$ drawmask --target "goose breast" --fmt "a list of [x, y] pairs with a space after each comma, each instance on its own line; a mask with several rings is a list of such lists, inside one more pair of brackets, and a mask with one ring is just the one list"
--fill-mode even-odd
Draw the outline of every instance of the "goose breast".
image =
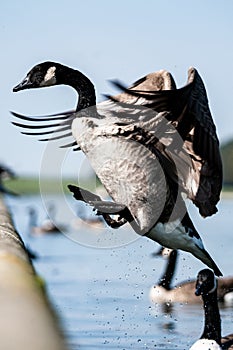
[[166, 200], [167, 187], [164, 172], [156, 155], [151, 152], [143, 145], [130, 139], [120, 137], [119, 126], [109, 120], [102, 121], [95, 118], [83, 118], [75, 118], [72, 126], [73, 134], [79, 145], [90, 161], [94, 170], [102, 183], [114, 201], [125, 205], [130, 211], [142, 231], [147, 232], [153, 227], [160, 216], [163, 210]]

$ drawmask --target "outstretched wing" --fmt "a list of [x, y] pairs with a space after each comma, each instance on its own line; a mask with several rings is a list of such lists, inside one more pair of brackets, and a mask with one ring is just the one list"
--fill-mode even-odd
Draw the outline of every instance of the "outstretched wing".
[[203, 81], [197, 71], [193, 67], [189, 71], [189, 79], [190, 83], [193, 87], [191, 93], [183, 119], [183, 123], [186, 123], [186, 120], [193, 120], [192, 127], [185, 137], [184, 147], [188, 152], [192, 159], [195, 172], [199, 174], [198, 188], [195, 196], [193, 199], [194, 203], [198, 206], [201, 214], [205, 217], [213, 214], [217, 211], [216, 206], [220, 198], [220, 194], [222, 187], [222, 163], [219, 146], [219, 142], [216, 131], [216, 128], [209, 108], [207, 96]]
[[[71, 129], [71, 125], [78, 111], [78, 110], [44, 116], [37, 116], [29, 117], [13, 112], [12, 113], [17, 120], [12, 122], [12, 124], [22, 129], [21, 133], [30, 136], [43, 136], [38, 141], [46, 141], [57, 140], [69, 137], [72, 135]], [[127, 123], [131, 122], [140, 117], [142, 118], [145, 113], [145, 109], [142, 102], [142, 110], [140, 107], [141, 102], [137, 104], [138, 97], [132, 96], [131, 94], [123, 93], [120, 98], [121, 102], [125, 102], [125, 105], [122, 111], [122, 104], [111, 104], [113, 98], [109, 96], [109, 100], [99, 104], [100, 110], [100, 114], [102, 109], [106, 110], [107, 109], [111, 110], [111, 114], [118, 119]], [[159, 87], [168, 89], [175, 88], [175, 83], [170, 73], [164, 70], [158, 72], [152, 73], [137, 81], [130, 89], [135, 89], [135, 88], [147, 90], [157, 90]], [[74, 150], [80, 150], [76, 142], [72, 139], [73, 141], [59, 147], [63, 148], [68, 147], [74, 147]], [[147, 111], [146, 113], [147, 119], [150, 118]], [[137, 109], [133, 109], [135, 104], [137, 105]], [[118, 100], [118, 96], [116, 96], [116, 100]], [[45, 124], [41, 124], [41, 122], [45, 122]], [[19, 118], [21, 122], [18, 122]]]
[[[20, 133], [31, 136], [43, 136], [38, 141], [44, 141], [57, 140], [70, 137], [72, 141], [67, 144], [59, 146], [60, 148], [75, 147], [74, 150], [79, 150], [79, 148], [74, 140], [72, 136], [71, 126], [74, 118], [75, 118], [75, 111], [71, 111], [42, 117], [30, 117], [26, 116], [13, 112], [11, 112], [15, 118], [19, 119], [24, 122], [13, 121], [12, 124], [24, 130]], [[45, 124], [41, 124], [41, 122], [45, 122]], [[34, 131], [38, 129], [40, 131]]]
[[[184, 142], [183, 146], [184, 150], [191, 157], [192, 169], [185, 172], [184, 183], [184, 187], [188, 196], [195, 204], [199, 209], [201, 215], [205, 217], [213, 214], [217, 211], [216, 204], [218, 203], [222, 186], [222, 164], [219, 147], [219, 143], [214, 122], [209, 108], [207, 96], [204, 84], [196, 69], [190, 68], [188, 72], [188, 80], [187, 85], [179, 89], [163, 90], [158, 91], [138, 89], [140, 84], [135, 83], [132, 87], [128, 89], [118, 82], [114, 83], [125, 92], [113, 98], [113, 99], [124, 105], [130, 101], [136, 104], [150, 108], [158, 112], [168, 112], [166, 116], [179, 133]], [[127, 100], [126, 94], [133, 96]]]
[[[109, 97], [109, 102], [118, 103], [111, 107], [111, 114], [120, 122], [127, 124], [136, 122], [140, 122], [140, 127], [144, 129], [143, 125], [147, 125], [145, 130], [150, 132], [149, 123], [154, 114], [145, 110], [149, 109], [158, 112], [166, 112], [166, 118], [178, 132], [183, 141], [183, 150], [177, 152], [171, 148], [176, 146], [171, 144], [167, 150], [168, 156], [170, 151], [171, 158], [176, 157], [176, 161], [180, 163], [180, 169], [182, 169], [182, 180], [184, 189], [189, 197], [199, 209], [201, 215], [205, 216], [209, 216], [213, 214], [217, 211], [216, 204], [218, 203], [222, 185], [222, 163], [219, 148], [219, 143], [215, 127], [208, 104], [207, 94], [202, 80], [198, 73], [194, 68], [190, 68], [188, 74], [188, 80], [187, 85], [177, 90], [174, 81], [170, 73], [163, 71], [152, 73], [139, 80], [129, 88], [125, 88], [121, 83], [115, 81], [115, 85], [119, 87], [124, 92], [114, 97]], [[13, 122], [16, 126], [30, 130], [22, 133], [29, 135], [46, 135], [46, 138], [40, 139], [43, 141], [58, 139], [71, 136], [71, 125], [76, 115], [74, 111], [46, 117], [34, 118], [26, 117], [13, 113], [15, 117], [25, 121], [45, 121], [46, 125], [26, 124]], [[187, 166], [187, 153], [190, 157], [192, 166]], [[76, 144], [72, 142], [65, 146], [73, 146]], [[32, 132], [30, 131], [37, 129], [41, 131]], [[166, 146], [166, 134], [164, 138]], [[54, 132], [58, 133], [54, 137]]]

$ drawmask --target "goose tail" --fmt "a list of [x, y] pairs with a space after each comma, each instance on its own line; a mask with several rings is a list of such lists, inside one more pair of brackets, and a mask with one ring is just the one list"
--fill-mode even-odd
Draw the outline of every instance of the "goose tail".
[[203, 262], [205, 264], [211, 269], [214, 271], [215, 275], [219, 277], [219, 276], [223, 276], [222, 272], [220, 270], [214, 261], [211, 257], [209, 253], [204, 249], [202, 249], [197, 246], [197, 250], [196, 248], [195, 251], [192, 251], [192, 254], [197, 258]]

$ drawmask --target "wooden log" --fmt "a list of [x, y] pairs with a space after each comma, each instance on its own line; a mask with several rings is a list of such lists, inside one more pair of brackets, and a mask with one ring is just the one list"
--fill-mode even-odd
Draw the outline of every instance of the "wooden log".
[[67, 350], [68, 348], [57, 317], [36, 274], [20, 235], [16, 231], [11, 216], [1, 197], [0, 198], [0, 311], [0, 348], [6, 350], [40, 350], [44, 349], [53, 350]]

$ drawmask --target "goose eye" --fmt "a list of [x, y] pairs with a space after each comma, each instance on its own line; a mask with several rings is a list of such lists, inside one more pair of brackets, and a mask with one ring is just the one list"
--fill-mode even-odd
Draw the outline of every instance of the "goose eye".
[[39, 72], [34, 73], [32, 77], [31, 78], [32, 83], [36, 85], [40, 85], [40, 84], [43, 80], [43, 76], [41, 72], [37, 71]]
[[202, 275], [199, 277], [200, 282], [202, 282], [202, 283], [206, 281], [207, 279], [207, 277]]

